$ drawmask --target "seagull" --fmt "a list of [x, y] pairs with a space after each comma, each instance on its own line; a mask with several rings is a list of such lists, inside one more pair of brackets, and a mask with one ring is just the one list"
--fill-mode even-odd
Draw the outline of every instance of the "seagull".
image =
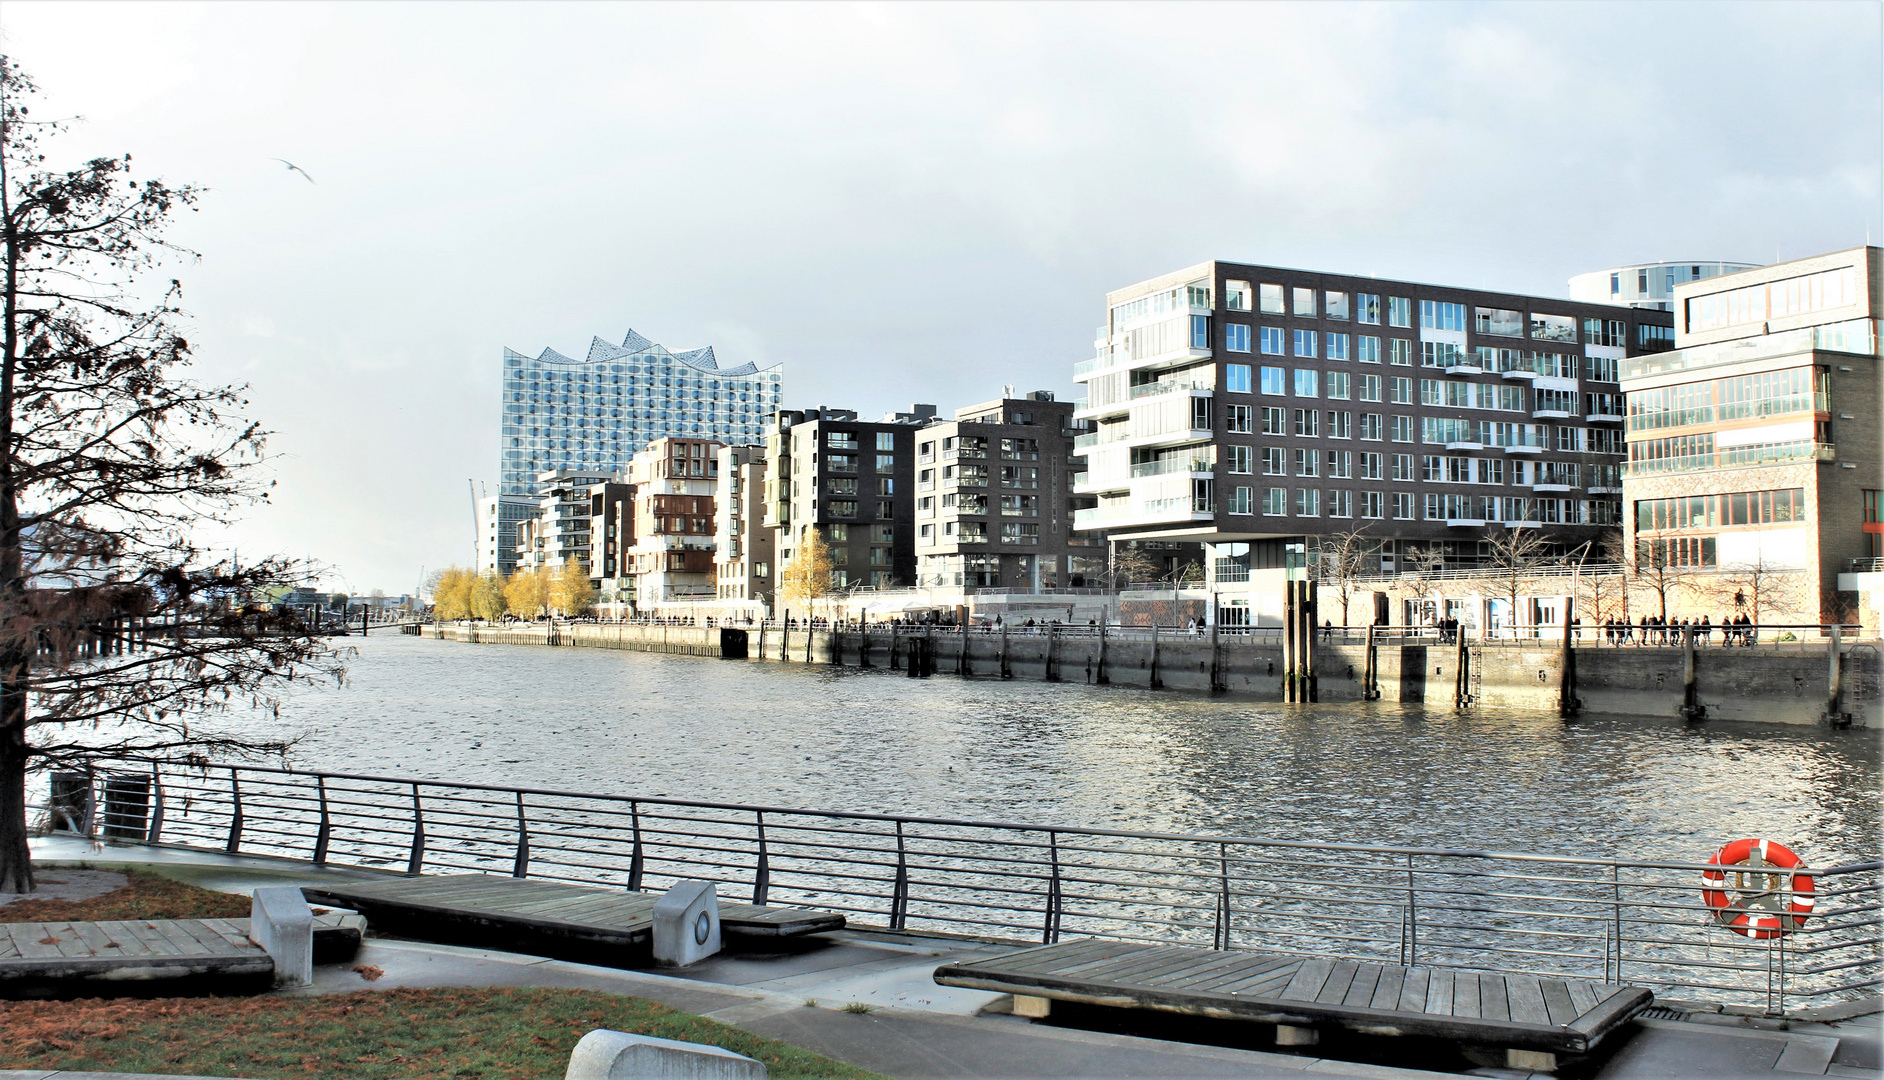
[[290, 171], [299, 173], [310, 183], [315, 183], [310, 175], [298, 166], [284, 159], [276, 158], [271, 159], [282, 163]]

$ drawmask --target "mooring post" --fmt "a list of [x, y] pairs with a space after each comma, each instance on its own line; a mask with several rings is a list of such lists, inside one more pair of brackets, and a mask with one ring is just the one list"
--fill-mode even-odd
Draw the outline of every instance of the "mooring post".
[[1012, 679], [1009, 649], [1010, 645], [1009, 636], [1009, 628], [1003, 619], [1001, 630], [1000, 657], [1000, 678], [1005, 679]]
[[1318, 679], [1316, 667], [1316, 641], [1318, 604], [1313, 580], [1302, 581], [1304, 620], [1303, 676], [1306, 692], [1302, 699], [1308, 702], [1318, 702]]
[[1094, 680], [1096, 684], [1109, 684], [1109, 678], [1107, 669], [1108, 659], [1108, 623], [1102, 618], [1099, 627], [1098, 662]]
[[758, 640], [756, 654], [759, 659], [765, 659], [766, 619], [760, 618]]
[[1371, 701], [1379, 698], [1377, 686], [1377, 656], [1376, 623], [1370, 622], [1366, 631], [1362, 694], [1363, 700]]
[[1455, 709], [1465, 709], [1471, 702], [1469, 676], [1470, 652], [1462, 626], [1454, 631], [1456, 643], [1455, 664]]
[[1705, 719], [1706, 708], [1698, 701], [1697, 684], [1697, 662], [1694, 631], [1691, 626], [1682, 628], [1680, 632], [1683, 651], [1683, 699], [1679, 714], [1686, 720]]
[[1841, 649], [1842, 626], [1836, 624], [1831, 627], [1828, 654], [1828, 700], [1826, 714], [1826, 719], [1829, 723], [1838, 724], [1843, 720], [1841, 701], [1842, 664]]
[[1060, 681], [1057, 652], [1058, 626], [1050, 623], [1047, 627], [1047, 640], [1044, 667], [1044, 681], [1053, 682]]
[[1286, 580], [1283, 598], [1283, 617], [1282, 646], [1283, 654], [1282, 699], [1285, 703], [1297, 700], [1295, 683], [1297, 635], [1296, 604], [1296, 582]]
[[1148, 684], [1150, 688], [1161, 688], [1163, 684], [1159, 672], [1160, 644], [1160, 627], [1154, 616], [1151, 638], [1150, 651], [1149, 677]]
[[1209, 689], [1213, 692], [1225, 689], [1221, 667], [1219, 627], [1220, 610], [1216, 606], [1215, 597], [1213, 593], [1210, 614], [1209, 638], [1210, 646]]
[[1562, 628], [1563, 636], [1560, 658], [1560, 682], [1559, 711], [1560, 717], [1567, 718], [1575, 716], [1581, 707], [1576, 695], [1576, 657], [1572, 639], [1574, 597], [1566, 597]]

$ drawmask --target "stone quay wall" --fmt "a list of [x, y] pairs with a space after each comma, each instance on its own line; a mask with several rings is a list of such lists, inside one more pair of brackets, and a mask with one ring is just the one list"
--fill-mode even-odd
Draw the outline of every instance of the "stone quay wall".
[[[1283, 660], [1280, 646], [1224, 636], [1212, 647], [1209, 635], [1170, 630], [1154, 640], [1143, 630], [1110, 634], [936, 633], [879, 626], [863, 631], [589, 624], [543, 627], [424, 626], [422, 636], [463, 642], [607, 648], [720, 658], [909, 670], [912, 654], [935, 677], [1001, 678], [1124, 686], [1281, 701]], [[1693, 699], [1708, 720], [1792, 724], [1824, 724], [1830, 693], [1830, 661], [1824, 644], [1695, 649]], [[1575, 692], [1583, 712], [1684, 718], [1686, 657], [1679, 647], [1609, 648], [1586, 644], [1575, 649]], [[1563, 652], [1558, 643], [1479, 642], [1467, 639], [1465, 691], [1472, 706], [1555, 711], [1561, 695]], [[1375, 645], [1377, 700], [1451, 709], [1459, 690], [1459, 645], [1429, 638], [1414, 644], [1384, 637]], [[1884, 727], [1877, 647], [1863, 642], [1847, 646], [1840, 667], [1841, 708], [1856, 726]], [[1316, 645], [1317, 697], [1321, 702], [1362, 702], [1368, 646], [1352, 639]]]

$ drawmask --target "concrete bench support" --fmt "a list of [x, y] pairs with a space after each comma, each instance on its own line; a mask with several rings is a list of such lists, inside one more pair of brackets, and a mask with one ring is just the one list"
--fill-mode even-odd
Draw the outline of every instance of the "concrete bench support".
[[572, 1053], [564, 1080], [765, 1080], [768, 1068], [759, 1061], [717, 1047], [600, 1029], [586, 1033]]
[[1557, 1055], [1549, 1052], [1514, 1049], [1506, 1049], [1506, 1064], [1509, 1069], [1529, 1069], [1542, 1072], [1554, 1072], [1557, 1067]]
[[313, 985], [313, 915], [298, 887], [266, 887], [255, 889], [252, 898], [250, 936], [274, 961], [276, 986], [303, 987]]
[[1050, 998], [1015, 994], [1012, 1013], [1017, 1016], [1035, 1018], [1049, 1017], [1052, 1003]]
[[721, 930], [715, 885], [709, 882], [684, 881], [677, 884], [658, 900], [653, 908], [652, 950], [655, 961], [663, 966], [687, 966], [716, 954], [721, 948]]
[[1276, 1029], [1276, 1045], [1281, 1046], [1311, 1046], [1319, 1043], [1319, 1033], [1316, 1029], [1296, 1026], [1279, 1024]]

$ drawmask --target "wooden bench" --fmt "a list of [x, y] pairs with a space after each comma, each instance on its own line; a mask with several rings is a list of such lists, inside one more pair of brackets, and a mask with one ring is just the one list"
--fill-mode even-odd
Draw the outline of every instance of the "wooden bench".
[[989, 959], [939, 967], [933, 977], [938, 984], [1014, 993], [1018, 1015], [1045, 1016], [1053, 1000], [1278, 1024], [1278, 1043], [1298, 1046], [1316, 1041], [1316, 1027], [1340, 1027], [1367, 1034], [1425, 1036], [1504, 1048], [1511, 1067], [1555, 1069], [1555, 1054], [1585, 1054], [1654, 1000], [1646, 989], [1590, 981], [1351, 961], [1300, 955], [1163, 946], [1088, 939], [1024, 950]]
[[[272, 985], [274, 961], [249, 938], [249, 919], [231, 919], [0, 923], [0, 997], [58, 995], [82, 989], [89, 996], [108, 989], [129, 991], [155, 980], [202, 979], [218, 990], [245, 989], [264, 991]], [[365, 920], [349, 913], [329, 913], [315, 917], [315, 952], [328, 962], [349, 957], [357, 947]]]
[[[626, 964], [646, 961], [651, 947], [653, 907], [660, 895], [492, 875], [446, 875], [302, 886], [308, 901], [361, 911], [375, 929], [423, 940], [446, 941], [600, 963]], [[844, 916], [803, 909], [720, 902], [721, 931], [734, 937], [783, 938], [843, 929]]]

